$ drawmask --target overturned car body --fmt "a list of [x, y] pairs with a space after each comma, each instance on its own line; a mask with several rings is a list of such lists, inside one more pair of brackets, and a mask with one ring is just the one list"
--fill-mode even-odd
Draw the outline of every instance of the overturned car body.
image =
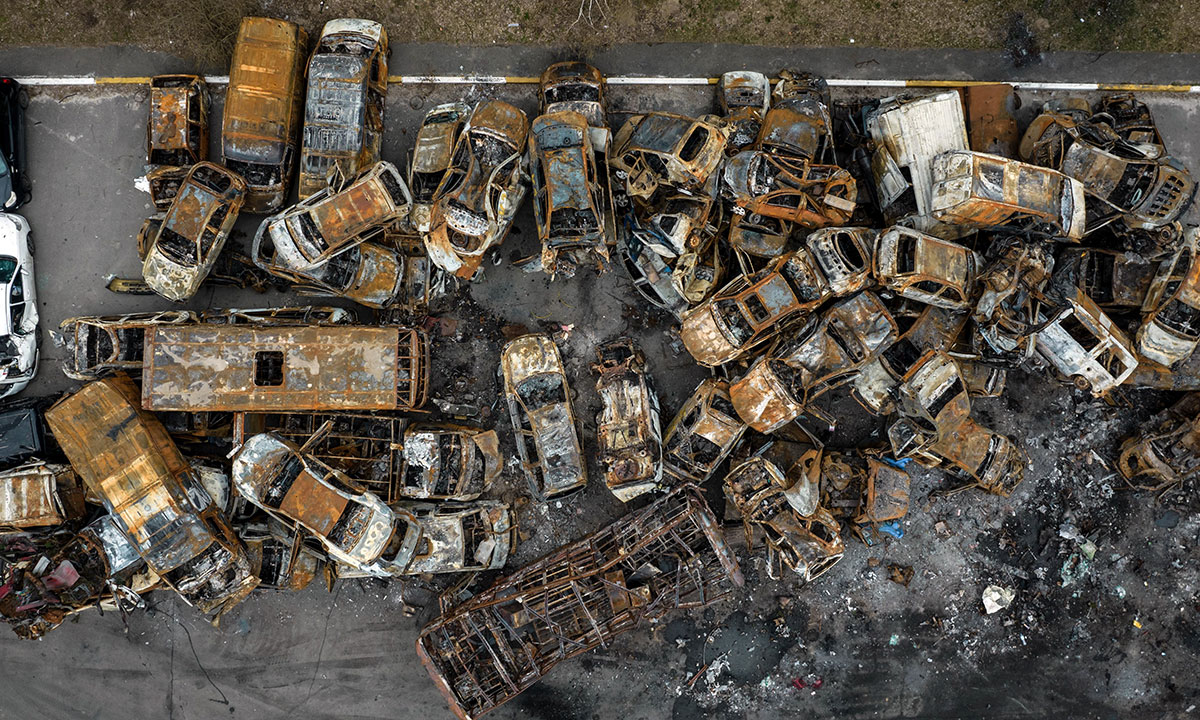
[[600, 462], [605, 467], [605, 483], [617, 498], [625, 502], [657, 487], [662, 478], [662, 444], [658, 399], [646, 370], [644, 354], [627, 337], [597, 347], [598, 363], [592, 367], [598, 375], [596, 387], [604, 406], [597, 418], [597, 438]]
[[744, 582], [735, 557], [722, 538], [715, 521], [697, 490], [690, 484], [584, 538], [563, 547], [513, 573], [461, 604], [447, 609], [422, 630], [417, 642], [417, 653], [458, 719], [476, 718], [525, 691], [560, 662], [605, 644], [616, 636], [675, 609], [705, 607]]

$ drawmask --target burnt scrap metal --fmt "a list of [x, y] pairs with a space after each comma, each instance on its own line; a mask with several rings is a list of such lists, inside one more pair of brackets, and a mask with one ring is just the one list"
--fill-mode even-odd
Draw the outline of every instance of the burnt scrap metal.
[[245, 183], [241, 177], [214, 163], [201, 162], [192, 166], [183, 180], [164, 217], [153, 229], [153, 236], [147, 235], [148, 242], [142, 270], [145, 281], [156, 292], [169, 300], [182, 301], [192, 297], [217, 260], [242, 206], [246, 189]]
[[609, 258], [609, 226], [612, 216], [610, 197], [601, 183], [608, 175], [597, 168], [597, 153], [592, 143], [588, 119], [580, 113], [564, 110], [539, 116], [532, 122], [528, 143], [530, 174], [532, 180], [534, 213], [542, 248], [540, 259], [542, 269], [553, 277], [572, 277], [578, 265], [590, 265], [602, 271]]
[[187, 601], [205, 612], [222, 612], [246, 597], [256, 585], [242, 544], [192, 470], [155, 416], [139, 407], [139, 391], [126, 376], [118, 375], [88, 383], [81, 391], [62, 400], [46, 411], [46, 420], [69, 460], [91, 493], [96, 495], [148, 567]]
[[147, 409], [196, 411], [365, 410], [418, 409], [428, 398], [429, 343], [423, 330], [402, 327], [326, 326], [258, 327], [251, 325], [156, 325], [146, 329], [143, 363], [142, 403]]
[[511, 340], [501, 351], [500, 370], [511, 423], [515, 434], [518, 455], [533, 497], [541, 501], [583, 488], [587, 479], [579, 427], [572, 405], [570, 391], [558, 348], [549, 336], [532, 334]]
[[597, 362], [592, 368], [598, 375], [596, 387], [604, 406], [597, 417], [597, 440], [600, 461], [605, 469], [605, 483], [617, 498], [625, 502], [656, 488], [662, 479], [662, 440], [658, 399], [646, 369], [645, 356], [630, 338], [620, 338], [597, 347]]
[[350, 178], [378, 161], [382, 143], [389, 49], [387, 33], [379, 22], [355, 19], [339, 19], [326, 22], [307, 66], [308, 83], [299, 164], [298, 195], [301, 200], [327, 187], [329, 178], [336, 174]]
[[224, 165], [246, 181], [245, 211], [253, 213], [274, 212], [285, 200], [295, 166], [303, 112], [307, 33], [302, 27], [289, 21], [259, 17], [247, 17], [242, 19], [230, 64], [229, 81], [223, 112], [221, 159]]
[[83, 492], [78, 478], [69, 466], [36, 461], [0, 473], [0, 532], [12, 529], [20, 530], [43, 527], [57, 527], [83, 515]]
[[664, 469], [674, 478], [697, 483], [706, 482], [734, 449], [747, 427], [736, 411], [730, 399], [728, 383], [709, 378], [703, 381], [680, 409], [666, 430], [664, 442]]
[[460, 605], [449, 608], [423, 629], [417, 643], [417, 652], [457, 718], [474, 718], [492, 710], [529, 688], [560, 662], [603, 645], [645, 621], [660, 618], [672, 610], [708, 606], [744, 582], [738, 564], [696, 487], [685, 484], [648, 506], [627, 515], [587, 537], [567, 545], [509, 575]]
[[209, 128], [208, 124], [209, 100], [207, 85], [202, 77], [195, 75], [178, 74], [156, 76], [150, 79], [150, 113], [147, 128], [147, 164], [152, 166], [185, 168], [208, 159], [209, 141]]
[[425, 236], [426, 249], [432, 261], [441, 269], [462, 279], [470, 279], [479, 271], [485, 253], [501, 244], [511, 228], [517, 210], [525, 196], [528, 177], [525, 154], [530, 127], [529, 120], [523, 111], [503, 101], [489, 100], [476, 106], [456, 142], [450, 164], [434, 194], [429, 231]]
[[1161, 493], [1172, 490], [1182, 490], [1195, 487], [1196, 472], [1200, 469], [1200, 394], [1189, 393], [1154, 418], [1140, 431], [1126, 439], [1120, 447], [1117, 468], [1124, 480], [1135, 488]]
[[[272, 432], [298, 445], [307, 444], [306, 453], [354, 478], [390, 505], [403, 500], [456, 501], [475, 500], [488, 489], [500, 473], [499, 439], [495, 431], [444, 423], [414, 422], [403, 416], [376, 413], [237, 413], [234, 420], [233, 443], [238, 446], [254, 434]], [[317, 432], [327, 423], [329, 427], [317, 437]]]

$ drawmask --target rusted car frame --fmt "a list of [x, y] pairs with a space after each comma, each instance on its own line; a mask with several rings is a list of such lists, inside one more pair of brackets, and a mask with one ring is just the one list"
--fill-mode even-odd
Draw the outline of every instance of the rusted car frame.
[[1194, 392], [1185, 395], [1173, 405], [1160, 413], [1133, 435], [1125, 439], [1120, 447], [1117, 468], [1123, 478], [1135, 488], [1159, 492], [1193, 481], [1200, 467], [1200, 394]]
[[1082, 390], [1089, 390], [1093, 396], [1102, 397], [1127, 379], [1138, 366], [1138, 360], [1126, 335], [1094, 302], [1080, 291], [1076, 290], [1073, 297], [1068, 297], [1065, 307], [1043, 318], [1043, 324], [1036, 334], [1036, 350], [1057, 372], [1059, 376], [1073, 383]]
[[597, 170], [595, 152], [591, 143], [587, 119], [580, 112], [558, 111], [537, 117], [532, 124], [528, 140], [530, 173], [533, 192], [534, 214], [541, 246], [541, 268], [553, 278], [560, 274], [570, 278], [578, 265], [591, 265], [601, 270], [609, 259], [610, 235], [608, 231], [613, 213], [601, 182], [603, 172]]
[[870, 284], [871, 251], [867, 248], [873, 233], [859, 228], [842, 228], [810, 236], [807, 245], [776, 259], [767, 267], [751, 276], [744, 275], [734, 279], [706, 301], [684, 313], [681, 319], [680, 337], [689, 352], [700, 365], [715, 366], [730, 362], [773, 336], [784, 321], [815, 309], [829, 298], [852, 294]]
[[[467, 501], [477, 499], [499, 475], [502, 467], [497, 434], [492, 430], [442, 423], [412, 422], [407, 418], [390, 414], [281, 412], [277, 413], [239, 413], [234, 417], [233, 444], [238, 445], [251, 435], [271, 431], [299, 445], [308, 443], [307, 453], [354, 478], [390, 505], [404, 500]], [[309, 442], [327, 421], [331, 424], [319, 439]]]
[[275, 518], [269, 518], [267, 523], [255, 523], [243, 527], [239, 533], [245, 545], [261, 589], [298, 592], [308, 586], [324, 569], [325, 563], [319, 555], [303, 543], [303, 534], [292, 531]]
[[146, 283], [158, 294], [175, 301], [184, 301], [193, 296], [214, 265], [241, 210], [247, 186], [241, 177], [216, 164], [201, 161], [191, 167], [149, 245], [142, 269]]
[[208, 125], [209, 99], [207, 86], [203, 78], [195, 75], [157, 75], [150, 80], [150, 111], [147, 129], [147, 163], [152, 166], [185, 167], [209, 158], [209, 129]]
[[736, 212], [775, 218], [811, 228], [848, 224], [858, 200], [856, 182], [848, 171], [833, 165], [817, 165], [776, 156], [760, 151], [743, 151], [727, 161], [722, 176], [725, 191], [734, 204]]
[[678, 318], [687, 310], [689, 304], [672, 282], [673, 270], [660, 254], [648, 248], [631, 230], [627, 229], [627, 223], [634, 222], [632, 218], [626, 216], [617, 226], [622, 229], [618, 245], [618, 253], [635, 289], [646, 301]]
[[501, 350], [500, 369], [509, 417], [516, 435], [518, 455], [532, 494], [536, 500], [543, 501], [583, 488], [587, 479], [580, 432], [572, 404], [571, 393], [557, 346], [547, 335], [532, 334], [513, 339]]
[[773, 433], [801, 416], [810, 401], [855, 379], [858, 370], [898, 338], [898, 325], [877, 296], [870, 292], [863, 292], [832, 305], [818, 317], [788, 328], [765, 354], [757, 359], [743, 377], [729, 387], [733, 405], [741, 419], [758, 432]]
[[157, 418], [139, 406], [139, 391], [126, 375], [118, 375], [88, 383], [78, 392], [64, 398], [46, 411], [45, 418], [68, 459], [91, 493], [96, 494], [149, 567], [186, 600], [204, 612], [223, 611], [245, 598], [256, 585], [244, 547]]
[[983, 359], [1017, 367], [1034, 353], [1036, 332], [1040, 325], [1043, 292], [1050, 280], [1056, 262], [1044, 243], [1035, 240], [1008, 237], [995, 240], [988, 252], [990, 259], [979, 277], [981, 292], [972, 314], [973, 321], [972, 346]]
[[388, 36], [380, 22], [345, 18], [327, 21], [307, 66], [307, 87], [298, 178], [298, 196], [302, 200], [327, 187], [332, 173], [351, 178], [379, 161], [384, 129], [384, 114], [388, 77]]
[[770, 83], [764, 74], [753, 71], [729, 71], [721, 75], [717, 87], [718, 108], [725, 121], [727, 139], [725, 153], [731, 156], [745, 149], [755, 146], [771, 99]]
[[707, 122], [675, 114], [657, 112], [631, 117], [619, 130], [613, 140], [613, 149], [609, 160], [610, 166], [630, 197], [649, 199], [662, 184], [684, 192], [698, 192], [706, 185], [724, 158], [725, 134], [721, 129]]
[[895, 226], [880, 234], [874, 255], [873, 272], [881, 284], [901, 296], [920, 302], [952, 310], [964, 309], [970, 306], [976, 295], [976, 278], [983, 265], [982, 256], [966, 247], [902, 226]]
[[828, 85], [824, 79], [808, 73], [784, 69], [780, 71], [779, 78], [772, 95], [772, 102], [764, 117], [757, 141], [757, 148], [768, 153], [816, 162], [825, 162], [832, 149], [830, 134], [831, 122]]
[[928, 351], [953, 347], [970, 317], [964, 312], [956, 312], [934, 306], [924, 306], [915, 317], [910, 313], [892, 313], [898, 324], [900, 334], [897, 340], [860, 368], [852, 381], [852, 396], [867, 410], [878, 415], [889, 415], [895, 410], [895, 391], [903, 379]]
[[413, 204], [409, 216], [410, 224], [419, 233], [429, 233], [432, 217], [432, 209], [436, 191], [451, 163], [457, 141], [471, 113], [471, 107], [461, 101], [437, 105], [427, 112], [418, 131], [409, 168], [408, 184], [413, 196]]
[[158, 325], [148, 328], [145, 337], [142, 404], [145, 409], [197, 411], [394, 410], [419, 408], [428, 398], [429, 344], [424, 331], [410, 327], [316, 326], [283, 327]]
[[1135, 335], [1136, 350], [1140, 357], [1170, 369], [1177, 367], [1191, 356], [1200, 342], [1200, 261], [1196, 254], [1197, 242], [1200, 237], [1200, 228], [1191, 228], [1183, 245], [1173, 258], [1162, 263], [1148, 290], [1143, 308], [1143, 320]]
[[325, 188], [295, 206], [268, 218], [260, 224], [251, 246], [251, 257], [257, 266], [269, 273], [290, 280], [317, 285], [371, 307], [383, 307], [394, 301], [401, 290], [403, 261], [393, 249], [368, 240], [407, 215], [413, 201], [400, 173], [391, 163], [381, 161], [354, 178], [342, 189]]
[[1104, 310], [1116, 310], [1141, 308], [1145, 302], [1158, 265], [1135, 253], [1099, 248], [1078, 248], [1068, 247], [1060, 251], [1056, 264], [1056, 280], [1060, 274], [1094, 300]]
[[1021, 157], [1055, 169], [1081, 182], [1087, 192], [1101, 207], [1089, 207], [1092, 229], [1119, 217], [1131, 228], [1153, 229], [1173, 222], [1185, 211], [1195, 190], [1195, 182], [1180, 161], [1165, 154], [1161, 145], [1144, 145], [1127, 141], [1110, 125], [1102, 121], [1086, 121], [1063, 113], [1047, 112], [1035, 118], [1021, 142]]
[[[787, 469], [761, 455], [755, 455], [732, 468], [724, 480], [724, 491], [727, 498], [741, 512], [748, 547], [753, 547], [754, 530], [761, 530], [768, 552], [768, 575], [774, 579], [781, 578], [780, 567], [786, 567], [796, 573], [801, 583], [808, 583], [828, 570], [844, 556], [844, 544], [840, 536], [839, 526], [827, 509], [815, 504], [819, 499], [816, 488], [821, 466], [819, 449], [812, 449]], [[796, 491], [805, 487], [805, 503], [801, 504]]]
[[563, 111], [577, 112], [587, 119], [592, 147], [601, 155], [607, 151], [611, 134], [606, 119], [606, 79], [599, 70], [585, 63], [576, 61], [567, 61], [549, 65], [539, 78], [539, 114], [543, 115]]
[[664, 470], [675, 478], [700, 483], [706, 482], [735, 448], [745, 431], [747, 426], [739, 417], [730, 399], [728, 382], [705, 378], [685, 402], [666, 429], [663, 456]]
[[597, 347], [597, 361], [592, 370], [597, 373], [596, 390], [602, 401], [602, 410], [597, 414], [596, 431], [599, 460], [605, 471], [604, 480], [610, 491], [624, 503], [657, 487], [662, 479], [662, 442], [658, 399], [646, 369], [645, 359], [640, 349], [628, 338], [620, 338]]
[[529, 120], [523, 111], [503, 101], [489, 100], [478, 105], [458, 138], [450, 164], [435, 194], [430, 231], [425, 237], [426, 248], [433, 262], [447, 272], [464, 279], [471, 279], [480, 267], [484, 253], [503, 242], [511, 228], [514, 217], [526, 193], [526, 171], [523, 160], [529, 133]]
[[248, 438], [238, 449], [232, 460], [232, 480], [240, 496], [285, 525], [296, 526], [315, 538], [330, 558], [368, 576], [387, 577], [404, 573], [418, 551], [424, 532], [411, 513], [390, 508], [356, 481], [306, 453], [305, 449], [272, 433], [263, 433]]
[[161, 166], [149, 170], [146, 175], [147, 190], [150, 195], [152, 203], [157, 211], [164, 212], [169, 208], [191, 167], [192, 166]]
[[422, 530], [422, 536], [412, 559], [404, 570], [406, 575], [489, 571], [502, 568], [517, 544], [517, 529], [515, 518], [508, 505], [493, 501], [476, 501], [467, 504], [447, 503], [406, 503], [398, 507], [412, 513]]
[[931, 215], [939, 221], [977, 228], [1007, 227], [1074, 242], [1082, 238], [1087, 229], [1083, 183], [1058, 171], [997, 156], [969, 151], [950, 151], [937, 156], [933, 161]]
[[606, 644], [615, 637], [675, 609], [705, 607], [744, 583], [734, 555], [721, 536], [715, 520], [695, 487], [686, 484], [646, 507], [629, 514], [593, 534], [561, 548], [502, 579], [465, 602], [447, 609], [421, 631], [416, 652], [459, 720], [477, 718], [520, 694], [562, 661]]

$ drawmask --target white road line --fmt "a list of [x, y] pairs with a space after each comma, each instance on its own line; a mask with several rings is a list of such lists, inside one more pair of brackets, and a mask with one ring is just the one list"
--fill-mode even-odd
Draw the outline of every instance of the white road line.
[[[1086, 83], [1009, 81], [1016, 89], [1034, 91], [1091, 92], [1116, 89], [1145, 92], [1168, 92], [1184, 94], [1200, 94], [1200, 85], [1167, 85], [1143, 83]], [[504, 84], [536, 84], [536, 78], [520, 76], [469, 75], [400, 75], [389, 78], [393, 84], [410, 85], [433, 84], [449, 85]], [[827, 81], [830, 87], [861, 88], [898, 88], [951, 87], [960, 84], [976, 84], [980, 81], [927, 79], [923, 80], [832, 78]], [[138, 84], [146, 79], [134, 77], [57, 76], [28, 76], [14, 78], [20, 83], [30, 86], [80, 86]], [[613, 76], [606, 79], [610, 85], [637, 86], [696, 86], [713, 84], [716, 79], [707, 77], [665, 77]], [[213, 85], [224, 85], [229, 83], [229, 76], [205, 75], [206, 82]]]

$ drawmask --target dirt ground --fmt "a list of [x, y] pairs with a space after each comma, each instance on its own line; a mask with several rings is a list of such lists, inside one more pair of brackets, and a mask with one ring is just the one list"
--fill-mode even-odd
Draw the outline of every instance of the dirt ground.
[[545, 45], [586, 51], [620, 43], [702, 42], [777, 46], [995, 49], [1020, 45], [1043, 50], [1186, 52], [1200, 45], [1200, 29], [1194, 21], [1198, 0], [1165, 3], [1143, 0], [925, 0], [919, 3], [900, 0], [581, 0], [413, 0], [327, 2], [323, 0], [196, 0], [148, 5], [132, 0], [97, 3], [90, 0], [24, 0], [0, 6], [0, 46], [40, 45], [70, 47], [122, 44], [173, 53], [216, 72], [226, 65], [240, 16], [259, 14], [285, 18], [301, 23], [314, 33], [330, 18], [359, 16], [383, 21], [394, 43], [437, 42], [464, 45]]

